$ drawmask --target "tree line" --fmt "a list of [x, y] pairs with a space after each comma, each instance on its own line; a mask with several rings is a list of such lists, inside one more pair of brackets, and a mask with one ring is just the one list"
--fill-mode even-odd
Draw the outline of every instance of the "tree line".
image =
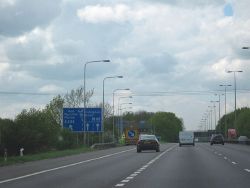
[[235, 112], [232, 112], [225, 115], [220, 119], [217, 126], [216, 125], [216, 130], [217, 132], [221, 132], [226, 138], [227, 136], [227, 130], [230, 129], [236, 129], [237, 135], [238, 136], [248, 136], [246, 137], [250, 138], [250, 108], [246, 107], [235, 110], [236, 111], [236, 122], [235, 119]]
[[[14, 119], [4, 119], [0, 118], [0, 154], [2, 155], [5, 149], [7, 149], [9, 155], [18, 155], [21, 148], [24, 148], [24, 153], [35, 153], [54, 150], [68, 149], [84, 145], [84, 134], [71, 132], [70, 130], [62, 128], [62, 115], [64, 107], [81, 107], [85, 101], [88, 107], [101, 107], [103, 104], [95, 104], [91, 102], [91, 98], [94, 92], [93, 90], [87, 91], [85, 100], [83, 94], [83, 86], [72, 90], [63, 96], [59, 95], [55, 96], [43, 109], [36, 109], [34, 108], [22, 110]], [[143, 120], [152, 126], [149, 132], [153, 132], [159, 136], [165, 141], [176, 141], [179, 131], [183, 129], [183, 124], [182, 120], [175, 116], [175, 114], [167, 112], [156, 112], [158, 113], [140, 111], [142, 112], [130, 113], [126, 113], [124, 116], [124, 120], [139, 122]], [[105, 142], [109, 142], [113, 141], [112, 132], [113, 134], [113, 118], [111, 105], [105, 103], [104, 120], [105, 129], [104, 140]], [[90, 145], [101, 142], [99, 133], [87, 133], [87, 144]], [[118, 135], [115, 134], [116, 138], [114, 139], [118, 140]], [[117, 124], [115, 127], [115, 132], [117, 132]]]

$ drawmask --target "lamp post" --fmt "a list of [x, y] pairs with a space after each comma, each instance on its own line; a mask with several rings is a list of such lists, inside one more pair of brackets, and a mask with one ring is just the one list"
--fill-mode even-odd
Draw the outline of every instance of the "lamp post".
[[234, 124], [236, 127], [236, 73], [240, 73], [244, 71], [240, 70], [236, 70], [238, 71], [233, 70], [235, 71], [230, 70], [226, 72], [229, 73], [233, 73], [234, 75], [234, 84], [235, 88], [234, 86], [235, 92], [235, 117]]
[[117, 136], [119, 139], [119, 134], [121, 131], [120, 118], [119, 120], [120, 112], [119, 114], [120, 109], [119, 111], [120, 105], [120, 99], [131, 98], [133, 97], [131, 96], [127, 96], [123, 97], [119, 97], [118, 99], [118, 103], [117, 107], [118, 105], [117, 111], [118, 115], [117, 113]]
[[207, 106], [211, 109], [209, 110], [210, 114], [210, 119], [211, 117], [210, 122], [210, 130], [212, 130], [213, 124], [212, 120], [213, 121], [212, 115], [213, 109], [215, 107], [211, 106]]
[[225, 137], [227, 134], [227, 124], [226, 111], [226, 97], [227, 87], [233, 86], [229, 84], [225, 84], [223, 85], [218, 85], [225, 88], [224, 89], [225, 93], [224, 92], [225, 100]]
[[211, 101], [209, 102], [213, 103], [214, 110], [215, 122], [215, 130], [216, 128], [217, 119], [216, 116], [216, 104], [214, 103], [219, 103], [219, 101]]
[[105, 108], [104, 101], [105, 103], [104, 97], [104, 93], [105, 89], [104, 88], [105, 84], [105, 80], [107, 79], [118, 78], [123, 78], [123, 76], [107, 76], [109, 77], [105, 77], [103, 80], [103, 97], [102, 110], [103, 108], [102, 112], [103, 110], [102, 115], [102, 126], [103, 124], [102, 129], [103, 129], [102, 132], [102, 143], [104, 143], [104, 130], [105, 132], [104, 127], [104, 114]]
[[115, 135], [114, 137], [115, 133], [114, 135], [115, 130], [114, 132], [115, 128], [115, 116], [114, 118], [115, 114], [114, 101], [114, 96], [116, 91], [121, 91], [125, 90], [123, 91], [127, 90], [131, 90], [128, 88], [124, 89], [115, 89], [113, 92], [113, 142], [115, 142]]
[[218, 96], [219, 100], [218, 99], [219, 105], [219, 121], [221, 118], [221, 110], [220, 105], [221, 107], [220, 103], [221, 99], [220, 98], [221, 95], [225, 95], [223, 94], [215, 94], [215, 96]]
[[84, 127], [84, 144], [86, 144], [86, 133], [85, 118], [86, 120], [85, 116], [86, 100], [86, 68], [88, 64], [100, 62], [110, 62], [110, 60], [98, 60], [96, 61], [89, 61], [85, 62], [84, 67], [84, 123], [83, 121]]

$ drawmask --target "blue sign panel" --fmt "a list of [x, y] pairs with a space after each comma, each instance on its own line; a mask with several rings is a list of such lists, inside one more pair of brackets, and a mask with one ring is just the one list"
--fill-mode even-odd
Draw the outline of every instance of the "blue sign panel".
[[[101, 132], [102, 130], [102, 109], [100, 108], [86, 108], [85, 111], [85, 116], [84, 113], [84, 108], [64, 108], [63, 111], [63, 127], [66, 128], [67, 128], [75, 132]], [[85, 122], [84, 120], [85, 117]], [[86, 126], [83, 125], [85, 124]]]
[[63, 111], [63, 127], [66, 128], [67, 128], [75, 132], [83, 132], [84, 130], [83, 121], [84, 117], [84, 109], [82, 108], [64, 108]]
[[90, 132], [101, 132], [102, 130], [102, 109], [100, 108], [86, 108], [85, 116], [86, 120], [86, 124], [85, 131]]
[[128, 137], [130, 138], [134, 138], [135, 136], [135, 131], [133, 130], [129, 130], [128, 133]]

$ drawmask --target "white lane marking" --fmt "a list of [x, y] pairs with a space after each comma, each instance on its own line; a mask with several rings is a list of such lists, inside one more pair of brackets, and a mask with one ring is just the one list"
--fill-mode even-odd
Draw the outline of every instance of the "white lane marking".
[[122, 183], [126, 183], [130, 181], [131, 180], [126, 179], [121, 181]]
[[138, 175], [139, 174], [134, 173], [129, 176], [134, 177]]
[[225, 160], [227, 160], [227, 157], [224, 157]]
[[[165, 151], [153, 159], [145, 165], [133, 173], [129, 176], [125, 178], [125, 179], [120, 182], [121, 183], [126, 183], [133, 179], [134, 178], [138, 175], [144, 170], [151, 164], [153, 163], [163, 155], [173, 149], [175, 146], [174, 146], [170, 148]], [[121, 184], [116, 184], [116, 186], [119, 185]], [[123, 186], [126, 184], [122, 185]]]
[[250, 172], [250, 170], [249, 169], [245, 169], [245, 171]]
[[135, 148], [131, 149], [130, 149], [115, 153], [107, 155], [106, 155], [99, 157], [83, 161], [62, 166], [61, 166], [54, 168], [49, 169], [40, 171], [33, 173], [22, 176], [16, 177], [17, 178], [12, 178], [0, 181], [0, 184], [17, 180], [33, 176], [49, 172], [58, 170], [74, 166], [90, 162], [98, 160], [105, 158], [106, 158], [116, 155], [130, 151], [135, 150]]
[[117, 184], [114, 186], [119, 187], [121, 187], [125, 185], [126, 184]]
[[220, 156], [223, 154], [218, 154]]
[[130, 176], [125, 179], [131, 179], [135, 178]]
[[232, 162], [232, 164], [236, 165], [237, 163], [236, 162]]

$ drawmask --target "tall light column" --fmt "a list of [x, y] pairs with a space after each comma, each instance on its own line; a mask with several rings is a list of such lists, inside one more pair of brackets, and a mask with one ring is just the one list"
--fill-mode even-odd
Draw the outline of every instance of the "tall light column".
[[104, 102], [105, 103], [104, 97], [104, 93], [105, 89], [104, 88], [105, 84], [105, 80], [107, 79], [118, 78], [123, 78], [123, 76], [107, 76], [109, 77], [105, 77], [103, 80], [103, 96], [102, 111], [103, 111], [102, 114], [102, 130], [103, 128], [102, 133], [102, 143], [104, 143], [104, 130], [105, 132], [104, 125], [104, 118], [105, 106]]
[[216, 128], [217, 121], [216, 114], [216, 104], [214, 103], [219, 103], [219, 101], [211, 101], [209, 102], [213, 103], [214, 110], [215, 122], [215, 130]]
[[91, 63], [104, 62], [110, 62], [110, 60], [99, 60], [95, 61], [91, 61], [85, 62], [84, 67], [84, 121], [83, 119], [84, 123], [83, 121], [84, 131], [84, 144], [86, 144], [86, 133], [85, 118], [86, 120], [85, 116], [86, 100], [86, 69], [87, 65]]
[[211, 106], [207, 106], [211, 109], [209, 110], [211, 119], [210, 122], [211, 123], [210, 126], [210, 130], [212, 130], [213, 124], [212, 120], [213, 121], [212, 115], [213, 109], [215, 107]]
[[240, 73], [244, 71], [239, 70], [235, 71], [234, 69], [234, 71], [230, 70], [226, 72], [229, 73], [234, 73], [234, 82], [235, 96], [235, 117], [234, 124], [236, 127], [236, 73]]
[[114, 96], [116, 91], [120, 91], [131, 90], [128, 88], [124, 89], [115, 89], [113, 92], [113, 142], [115, 142], [115, 135], [114, 137], [115, 133], [114, 134], [115, 130], [114, 132], [115, 129], [115, 116], [114, 118], [115, 114], [114, 101]]
[[219, 103], [219, 121], [221, 118], [221, 108], [220, 105], [221, 107], [220, 103], [221, 101], [220, 96], [225, 94], [215, 94], [215, 96], [218, 96], [219, 100], [218, 99]]
[[120, 99], [131, 98], [133, 97], [131, 96], [126, 96], [122, 97], [119, 97], [118, 99], [118, 103], [117, 108], [118, 106], [117, 110], [118, 114], [117, 117], [118, 115], [117, 119], [118, 127], [117, 136], [119, 139], [119, 133], [121, 132], [120, 128], [121, 130], [119, 119], [119, 115], [120, 117], [119, 111]]
[[226, 97], [227, 87], [233, 86], [229, 84], [223, 84], [225, 85], [220, 84], [222, 85], [218, 85], [225, 88], [224, 89], [225, 93], [224, 92], [225, 100], [225, 133], [224, 133], [226, 137], [227, 135], [227, 119], [226, 116], [227, 118], [226, 113], [227, 113], [226, 108], [226, 100], [227, 98]]

